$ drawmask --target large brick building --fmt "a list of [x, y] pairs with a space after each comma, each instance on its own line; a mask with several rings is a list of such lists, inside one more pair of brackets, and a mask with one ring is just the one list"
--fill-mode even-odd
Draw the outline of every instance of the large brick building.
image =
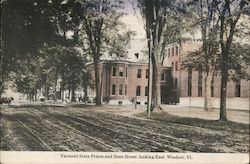
[[[136, 98], [138, 104], [146, 104], [147, 100], [148, 88], [148, 64], [140, 62], [134, 62], [118, 60], [109, 60], [107, 61], [102, 61], [100, 65], [101, 85], [101, 94], [103, 101], [108, 100], [110, 104], [131, 104], [132, 99]], [[162, 72], [161, 85], [166, 87], [166, 81], [168, 68], [163, 66]], [[88, 94], [94, 96], [96, 91], [90, 90]], [[93, 66], [90, 66], [91, 70], [93, 70]]]
[[[200, 47], [202, 43], [200, 39], [183, 39], [181, 46], [177, 43], [168, 45], [167, 48], [167, 57], [165, 61], [165, 65], [171, 65], [172, 70], [172, 74], [174, 78], [175, 84], [178, 89], [180, 97], [203, 97], [205, 94], [205, 72], [200, 71], [196, 70], [189, 70], [181, 67], [181, 62], [183, 58], [191, 52], [196, 50]], [[231, 81], [233, 80], [228, 81], [227, 92], [227, 97], [230, 98], [236, 97], [247, 98], [249, 95], [249, 80], [243, 79], [237, 82]], [[211, 90], [211, 97], [220, 97], [220, 80], [221, 78], [219, 73], [213, 76]], [[248, 71], [249, 74], [249, 68]]]
[[[148, 80], [148, 63], [147, 56], [145, 53], [147, 49], [146, 45], [147, 45], [146, 39], [132, 39], [129, 43], [127, 47], [128, 54], [126, 58], [122, 59], [115, 56], [105, 55], [101, 55], [100, 71], [101, 81], [100, 79], [101, 89], [101, 94], [103, 101], [108, 99], [110, 104], [131, 104], [132, 99], [136, 98], [138, 104], [146, 104], [147, 100]], [[170, 68], [164, 65], [162, 70], [161, 85], [163, 88], [167, 85], [166, 81]], [[95, 90], [90, 88], [87, 95], [91, 98], [95, 97]], [[94, 77], [93, 65], [91, 63], [89, 67]]]
[[[186, 69], [181, 67], [181, 62], [183, 58], [191, 52], [196, 50], [201, 47], [202, 43], [200, 39], [187, 38], [182, 40], [181, 46], [177, 43], [171, 44], [166, 47], [167, 56], [164, 62], [166, 66], [171, 66], [172, 73], [174, 84], [178, 91], [180, 98], [180, 105], [187, 106], [196, 106], [200, 107], [204, 106], [205, 86], [205, 79], [206, 73], [201, 71]], [[227, 91], [227, 107], [235, 109], [237, 108], [242, 109], [249, 109], [250, 80], [248, 79], [242, 79], [236, 82], [232, 80], [228, 80]], [[215, 107], [219, 107], [219, 103], [221, 78], [219, 71], [213, 77], [211, 86], [212, 106]], [[248, 74], [250, 74], [250, 67], [248, 67]]]
[[[131, 40], [128, 46], [128, 55], [126, 59], [120, 60], [113, 57], [103, 55], [101, 65], [100, 63], [101, 86], [101, 93], [103, 100], [109, 99], [111, 104], [128, 104], [132, 98], [137, 98], [138, 103], [145, 104], [147, 99], [147, 94], [148, 76], [147, 71], [148, 69], [147, 56], [142, 52], [146, 50], [146, 39], [138, 39], [136, 40]], [[199, 39], [187, 38], [182, 40], [181, 44], [176, 43], [170, 44], [166, 47], [166, 56], [163, 62], [162, 79], [161, 85], [162, 101], [165, 104], [169, 94], [169, 90], [166, 90], [166, 86], [169, 86], [169, 78], [171, 78], [173, 87], [177, 92], [177, 93], [180, 98], [180, 105], [203, 106], [205, 91], [205, 72], [194, 70], [189, 70], [181, 67], [181, 60], [191, 52], [197, 50], [202, 45], [202, 41]], [[239, 102], [239, 98], [245, 99], [247, 102], [249, 95], [249, 80], [242, 79], [238, 82], [228, 81], [227, 98], [237, 98], [232, 100], [234, 101], [229, 100], [229, 104], [234, 104], [234, 102]], [[220, 75], [218, 74], [213, 77], [211, 90], [214, 103], [214, 106], [218, 107], [220, 94]], [[95, 96], [94, 90], [89, 90], [89, 95], [93, 97]], [[190, 105], [191, 97], [193, 101]], [[246, 104], [244, 108], [248, 107]]]

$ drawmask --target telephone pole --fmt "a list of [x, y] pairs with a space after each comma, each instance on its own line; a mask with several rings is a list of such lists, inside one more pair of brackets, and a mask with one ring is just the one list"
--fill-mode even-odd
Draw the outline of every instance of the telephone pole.
[[150, 46], [149, 45], [150, 49], [149, 47], [148, 62], [148, 89], [147, 93], [148, 91], [147, 102], [147, 117], [150, 117], [151, 113], [151, 106], [152, 90], [152, 64], [151, 60], [152, 50], [152, 37], [151, 28], [149, 31], [150, 35], [149, 33], [149, 38], [148, 42]]

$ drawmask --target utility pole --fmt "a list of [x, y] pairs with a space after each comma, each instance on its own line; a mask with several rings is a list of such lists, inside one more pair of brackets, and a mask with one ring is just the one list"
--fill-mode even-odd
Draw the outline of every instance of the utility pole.
[[150, 117], [151, 113], [151, 106], [152, 90], [152, 64], [151, 60], [152, 50], [152, 35], [151, 30], [150, 28], [150, 32], [149, 36], [150, 34], [149, 42], [150, 46], [149, 50], [148, 67], [148, 90], [147, 105], [147, 117]]

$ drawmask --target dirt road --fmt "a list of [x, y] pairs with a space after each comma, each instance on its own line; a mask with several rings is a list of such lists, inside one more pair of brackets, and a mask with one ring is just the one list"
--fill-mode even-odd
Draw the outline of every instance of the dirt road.
[[31, 106], [27, 107], [8, 107], [1, 109], [1, 150], [43, 151], [113, 151], [130, 152], [134, 151], [143, 152], [228, 152], [249, 152], [249, 135], [232, 132], [207, 129], [194, 126], [190, 126], [178, 124], [132, 118], [104, 112], [100, 112], [94, 109], [89, 109], [66, 107], [38, 106]]

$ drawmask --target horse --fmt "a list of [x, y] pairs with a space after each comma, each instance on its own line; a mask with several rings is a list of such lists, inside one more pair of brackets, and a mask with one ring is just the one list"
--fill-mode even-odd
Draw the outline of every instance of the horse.
[[14, 100], [13, 97], [8, 97], [10, 98], [5, 97], [1, 97], [3, 98], [0, 98], [0, 102], [1, 106], [3, 104], [8, 104], [8, 106], [11, 106], [11, 101]]

